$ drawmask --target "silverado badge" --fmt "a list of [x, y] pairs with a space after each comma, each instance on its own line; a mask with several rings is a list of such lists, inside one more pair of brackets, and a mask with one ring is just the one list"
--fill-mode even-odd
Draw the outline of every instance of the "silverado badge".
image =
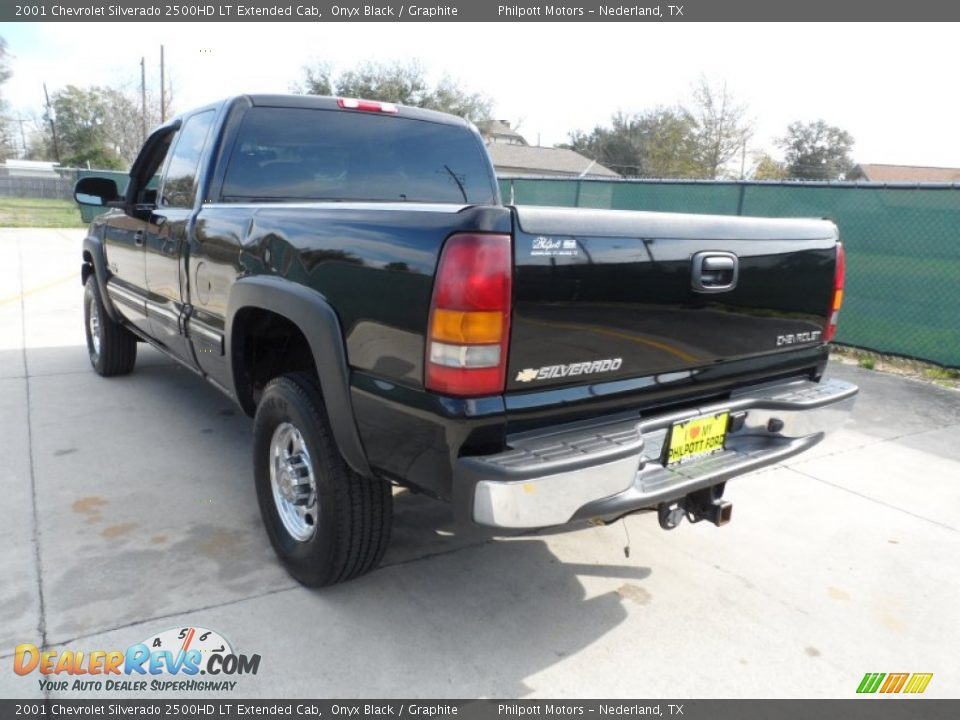
[[527, 368], [520, 371], [514, 379], [518, 382], [530, 382], [534, 380], [543, 380], [597, 373], [614, 371], [620, 368], [622, 364], [622, 358], [609, 358], [603, 360], [574, 363], [559, 365], [545, 366], [538, 368]]

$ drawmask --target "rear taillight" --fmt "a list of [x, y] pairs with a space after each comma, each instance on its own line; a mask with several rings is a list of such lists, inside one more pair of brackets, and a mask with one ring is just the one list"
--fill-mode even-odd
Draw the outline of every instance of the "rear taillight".
[[456, 234], [447, 240], [441, 253], [430, 310], [425, 365], [425, 385], [427, 389], [451, 395], [464, 396], [479, 396], [499, 393], [504, 390], [508, 347], [511, 295], [511, 243], [509, 235]]
[[365, 111], [373, 112], [392, 113], [398, 113], [398, 108], [395, 104], [391, 103], [351, 98], [338, 98], [338, 105], [340, 108]]
[[843, 299], [845, 271], [845, 252], [842, 243], [837, 242], [836, 249], [836, 260], [833, 290], [831, 296], [831, 303], [828, 309], [828, 315], [823, 337], [824, 342], [831, 342], [836, 335], [838, 315], [842, 305]]

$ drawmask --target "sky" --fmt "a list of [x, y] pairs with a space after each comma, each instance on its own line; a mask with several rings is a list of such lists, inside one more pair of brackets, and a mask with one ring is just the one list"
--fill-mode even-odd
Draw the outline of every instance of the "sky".
[[960, 96], [953, 81], [960, 27], [954, 24], [573, 23], [339, 23], [1, 23], [0, 30], [13, 56], [13, 76], [2, 91], [13, 112], [41, 112], [44, 81], [52, 92], [68, 84], [139, 84], [140, 56], [147, 56], [149, 84], [158, 89], [159, 45], [164, 44], [168, 71], [173, 80], [176, 111], [184, 111], [227, 95], [248, 92], [288, 92], [308, 62], [323, 61], [343, 70], [364, 61], [419, 61], [434, 82], [445, 75], [493, 98], [495, 117], [513, 122], [532, 145], [566, 142], [569, 131], [605, 124], [616, 111], [630, 112], [688, 101], [692, 86], [702, 74], [713, 83], [725, 83], [750, 110], [756, 129], [750, 149], [776, 151], [774, 142], [791, 122], [822, 119], [851, 133], [856, 140], [853, 155], [858, 162], [960, 167]]

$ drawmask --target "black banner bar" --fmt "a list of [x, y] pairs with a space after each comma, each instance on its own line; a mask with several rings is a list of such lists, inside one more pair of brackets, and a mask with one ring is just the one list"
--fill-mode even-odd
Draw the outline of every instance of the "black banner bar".
[[834, 21], [849, 22], [872, 21], [960, 21], [960, 4], [938, 0], [846, 0], [804, 0], [800, 2], [772, 2], [768, 0], [673, 0], [669, 3], [588, 1], [584, 2], [492, 2], [488, 0], [418, 0], [414, 2], [394, 0], [371, 0], [367, 3], [308, 0], [246, 0], [183, 2], [153, 2], [149, 0], [71, 0], [5, 3], [0, 8], [0, 22], [101, 22], [105, 21], [224, 22], [342, 22], [377, 21], [400, 22], [488, 22], [615, 22]]
[[134, 700], [0, 700], [0, 718], [103, 717], [139, 717], [228, 720], [256, 717], [285, 718], [406, 718], [410, 720], [514, 720], [532, 718], [601, 718], [616, 720], [657, 717], [682, 720], [834, 720], [953, 720], [960, 715], [960, 700], [934, 700], [876, 697], [867, 699], [839, 700], [541, 700], [534, 701], [394, 700], [250, 700], [234, 699]]

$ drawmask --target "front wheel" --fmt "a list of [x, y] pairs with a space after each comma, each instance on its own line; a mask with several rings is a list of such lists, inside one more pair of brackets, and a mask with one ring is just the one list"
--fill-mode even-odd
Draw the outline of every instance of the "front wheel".
[[137, 338], [126, 328], [113, 320], [106, 314], [95, 275], [91, 274], [86, 281], [84, 289], [84, 310], [85, 332], [89, 358], [93, 369], [100, 375], [104, 377], [127, 374], [132, 371], [136, 360], [137, 348]]
[[259, 506], [271, 544], [291, 575], [304, 585], [315, 587], [335, 584], [365, 574], [380, 562], [388, 544], [392, 517], [392, 493], [389, 483], [357, 474], [343, 460], [333, 438], [322, 397], [315, 381], [305, 373], [283, 375], [267, 383], [257, 409], [254, 424], [254, 473]]

